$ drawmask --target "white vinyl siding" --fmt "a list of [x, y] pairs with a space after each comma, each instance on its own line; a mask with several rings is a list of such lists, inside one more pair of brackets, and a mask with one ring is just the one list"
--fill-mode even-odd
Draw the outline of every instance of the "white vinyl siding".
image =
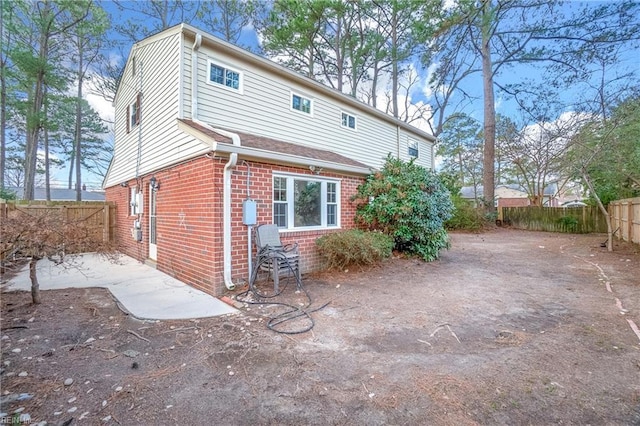
[[[375, 168], [382, 167], [388, 154], [403, 158], [407, 157], [406, 142], [399, 142], [399, 134], [408, 132], [399, 128], [392, 122], [383, 120], [366, 109], [356, 110], [319, 91], [313, 91], [308, 87], [304, 87], [293, 79], [259, 68], [252, 64], [210, 49], [203, 44], [199, 52], [198, 73], [199, 87], [198, 118], [214, 127], [218, 127], [326, 150], [340, 154]], [[219, 85], [207, 84], [208, 74], [208, 57], [242, 71], [243, 96]], [[297, 94], [312, 101], [311, 108], [313, 120], [309, 119], [311, 115], [291, 110], [292, 94]], [[356, 131], [342, 131], [342, 111], [356, 117]], [[419, 135], [411, 136], [421, 141], [421, 156], [430, 142]], [[190, 118], [190, 96], [185, 94], [185, 118]], [[190, 92], [190, 73], [185, 71], [185, 93]], [[185, 64], [190, 70], [191, 53], [185, 53]], [[430, 158], [427, 164], [421, 164], [431, 169]]]
[[[428, 169], [433, 169], [433, 144], [430, 142], [422, 140], [403, 130], [400, 133], [400, 153], [399, 158], [405, 161], [414, 160], [414, 163]], [[412, 152], [417, 153], [416, 157], [411, 155]]]
[[[209, 148], [202, 142], [178, 130], [177, 121], [179, 110], [180, 54], [180, 33], [176, 31], [150, 41], [137, 47], [135, 59], [137, 72], [134, 78], [130, 69], [125, 69], [115, 102], [116, 123], [115, 128], [114, 159], [105, 182], [105, 187], [116, 185], [135, 177], [139, 142], [143, 160], [137, 169], [140, 176], [199, 152], [207, 152]], [[140, 129], [127, 133], [128, 108], [138, 92], [142, 93]], [[129, 61], [126, 67], [132, 67], [133, 61]]]
[[334, 228], [340, 226], [340, 181], [307, 175], [283, 174], [273, 174], [273, 221], [279, 228], [293, 230]]

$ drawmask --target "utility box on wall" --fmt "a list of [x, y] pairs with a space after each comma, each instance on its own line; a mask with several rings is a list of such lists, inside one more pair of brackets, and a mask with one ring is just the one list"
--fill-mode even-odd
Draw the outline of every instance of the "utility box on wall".
[[243, 201], [243, 224], [248, 226], [252, 226], [257, 224], [257, 205], [256, 201], [249, 199]]

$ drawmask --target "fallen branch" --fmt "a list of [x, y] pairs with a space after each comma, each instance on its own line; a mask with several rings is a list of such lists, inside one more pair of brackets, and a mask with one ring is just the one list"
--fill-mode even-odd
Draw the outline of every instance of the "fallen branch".
[[166, 333], [183, 331], [197, 329], [197, 327], [183, 327], [179, 328], [167, 330], [161, 333], [162, 334], [166, 334]]
[[137, 337], [142, 340], [147, 341], [145, 342], [150, 342], [150, 340], [142, 336], [134, 331], [130, 330], [127, 330], [127, 332]]

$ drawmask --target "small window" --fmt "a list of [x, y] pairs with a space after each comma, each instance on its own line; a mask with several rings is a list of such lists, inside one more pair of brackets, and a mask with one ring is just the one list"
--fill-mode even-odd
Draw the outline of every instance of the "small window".
[[291, 98], [291, 109], [299, 111], [308, 114], [312, 114], [312, 100], [296, 94], [292, 93]]
[[408, 139], [408, 154], [409, 156], [417, 158], [419, 156], [418, 141], [412, 139]]
[[131, 103], [127, 108], [127, 132], [129, 132], [136, 126], [140, 123], [141, 117], [141, 93], [138, 93], [134, 102]]
[[345, 127], [351, 129], [356, 130], [356, 117], [350, 114], [343, 112], [342, 113], [342, 127]]
[[284, 229], [327, 228], [338, 227], [340, 222], [339, 181], [313, 177], [305, 175], [273, 176], [273, 223]]
[[209, 82], [226, 87], [237, 91], [241, 91], [241, 72], [234, 70], [222, 65], [214, 63], [210, 61], [209, 64]]

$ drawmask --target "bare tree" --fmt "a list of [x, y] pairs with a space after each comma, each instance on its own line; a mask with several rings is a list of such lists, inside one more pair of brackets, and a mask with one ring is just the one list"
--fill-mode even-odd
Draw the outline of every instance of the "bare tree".
[[0, 258], [3, 262], [4, 267], [11, 267], [10, 261], [15, 258], [29, 261], [29, 272], [31, 283], [32, 303], [37, 304], [41, 303], [37, 270], [37, 262], [46, 258], [58, 265], [70, 265], [75, 255], [85, 252], [97, 252], [113, 259], [117, 256], [114, 245], [109, 242], [102, 241], [102, 233], [96, 236], [95, 227], [90, 226], [87, 219], [71, 220], [61, 214], [62, 209], [43, 208], [26, 210], [17, 206], [6, 213], [0, 222]]

